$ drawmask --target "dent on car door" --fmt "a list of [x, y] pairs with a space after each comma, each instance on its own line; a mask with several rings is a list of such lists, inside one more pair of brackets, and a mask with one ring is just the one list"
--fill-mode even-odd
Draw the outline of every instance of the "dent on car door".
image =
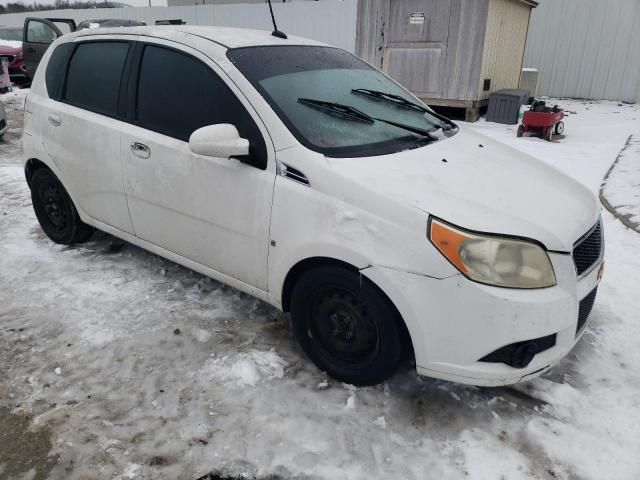
[[25, 19], [23, 30], [23, 56], [28, 75], [33, 78], [40, 61], [50, 44], [63, 34], [75, 31], [76, 25], [74, 20], [70, 19], [51, 19], [30, 17]]
[[[275, 174], [267, 165], [266, 131], [262, 131], [233, 91], [212, 68], [196, 56], [198, 52], [178, 50], [148, 44], [141, 47], [139, 69], [131, 77], [128, 112], [134, 125], [123, 137], [122, 150], [128, 203], [136, 235], [147, 241], [248, 284], [266, 290], [269, 223]], [[189, 149], [188, 138], [196, 129], [213, 124], [232, 124], [250, 143], [250, 156], [241, 160], [195, 154]]]

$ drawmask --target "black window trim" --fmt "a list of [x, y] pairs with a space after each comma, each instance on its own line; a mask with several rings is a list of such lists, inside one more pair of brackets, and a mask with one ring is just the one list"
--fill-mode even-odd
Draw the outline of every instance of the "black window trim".
[[[73, 50], [66, 59], [67, 63], [64, 73], [64, 77], [58, 99], [51, 98], [51, 92], [49, 95], [51, 99], [74, 107], [100, 115], [122, 121], [126, 121], [124, 113], [124, 106], [122, 100], [123, 94], [123, 90], [126, 84], [127, 77], [132, 58], [133, 48], [134, 41], [126, 39], [93, 39], [74, 42], [74, 46]], [[67, 85], [69, 72], [72, 60], [79, 46], [87, 43], [124, 43], [128, 44], [128, 49], [119, 85], [118, 99], [116, 103], [116, 114], [111, 114], [103, 111], [99, 111], [95, 109], [67, 100], [66, 95]]]
[[266, 170], [268, 166], [269, 149], [267, 146], [267, 140], [269, 137], [264, 135], [261, 128], [255, 117], [250, 111], [240, 97], [229, 85], [229, 81], [222, 76], [201, 59], [195, 56], [190, 52], [161, 43], [157, 43], [145, 40], [137, 40], [132, 57], [132, 63], [127, 84], [126, 105], [125, 121], [140, 128], [180, 141], [187, 143], [183, 139], [170, 135], [165, 132], [149, 129], [136, 120], [137, 112], [138, 89], [141, 64], [145, 48], [148, 46], [169, 50], [184, 55], [193, 59], [200, 63], [220, 79], [229, 91], [229, 93], [235, 97], [242, 106], [249, 117], [254, 124], [258, 133], [262, 136], [265, 150], [264, 154], [265, 160], [263, 164], [258, 164], [245, 159], [238, 159], [245, 163], [261, 170]]

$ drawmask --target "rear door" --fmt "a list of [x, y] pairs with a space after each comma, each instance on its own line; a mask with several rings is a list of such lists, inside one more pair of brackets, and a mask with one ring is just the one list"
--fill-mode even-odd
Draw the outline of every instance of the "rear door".
[[74, 20], [70, 19], [50, 19], [29, 17], [24, 20], [23, 35], [23, 56], [28, 75], [33, 78], [39, 62], [51, 43], [63, 34], [75, 31], [76, 25]]
[[86, 40], [59, 44], [50, 57], [45, 74], [45, 80], [49, 97], [38, 114], [43, 120], [43, 144], [48, 155], [61, 170], [65, 184], [80, 208], [93, 219], [122, 231], [132, 234], [133, 230], [125, 198], [120, 151], [121, 135], [131, 127], [124, 120], [124, 106], [121, 94], [133, 48], [133, 42], [112, 36], [91, 36]]

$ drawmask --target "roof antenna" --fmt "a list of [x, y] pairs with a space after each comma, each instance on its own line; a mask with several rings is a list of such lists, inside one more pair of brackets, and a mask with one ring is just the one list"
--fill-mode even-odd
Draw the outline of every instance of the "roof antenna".
[[272, 33], [273, 36], [283, 39], [288, 39], [287, 35], [283, 32], [278, 30], [276, 24], [275, 18], [272, 6], [271, 0], [267, 0], [269, 7], [272, 21], [274, 29]]

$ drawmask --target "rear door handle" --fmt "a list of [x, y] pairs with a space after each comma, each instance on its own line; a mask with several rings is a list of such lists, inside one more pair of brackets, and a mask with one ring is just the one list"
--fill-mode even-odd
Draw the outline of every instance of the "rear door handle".
[[145, 159], [150, 157], [150, 148], [147, 146], [141, 143], [137, 142], [132, 142], [130, 146], [131, 150], [134, 155]]
[[56, 114], [50, 113], [48, 116], [48, 120], [51, 125], [56, 126], [56, 127], [61, 125], [62, 121], [60, 117]]

